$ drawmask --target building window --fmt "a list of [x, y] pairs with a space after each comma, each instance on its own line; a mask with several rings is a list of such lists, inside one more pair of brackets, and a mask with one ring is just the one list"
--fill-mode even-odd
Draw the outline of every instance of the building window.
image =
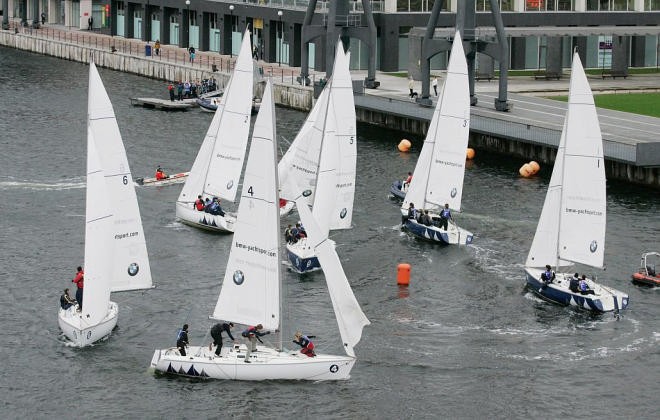
[[218, 14], [216, 13], [210, 13], [208, 14], [209, 18], [209, 28], [211, 29], [215, 29], [219, 28], [218, 21]]
[[[475, 6], [475, 10], [478, 12], [491, 11], [491, 7], [490, 0], [477, 0]], [[514, 0], [499, 0], [498, 3], [501, 11], [513, 11], [513, 6]]]
[[525, 0], [525, 11], [570, 11], [574, 10], [574, 0]]
[[[435, 0], [397, 0], [397, 12], [431, 12], [434, 6]], [[449, 0], [444, 0], [441, 11], [448, 11], [448, 6]]]
[[586, 11], [634, 11], [634, 0], [587, 0], [586, 5]]
[[645, 5], [644, 10], [649, 11], [660, 11], [660, 0], [645, 0]]

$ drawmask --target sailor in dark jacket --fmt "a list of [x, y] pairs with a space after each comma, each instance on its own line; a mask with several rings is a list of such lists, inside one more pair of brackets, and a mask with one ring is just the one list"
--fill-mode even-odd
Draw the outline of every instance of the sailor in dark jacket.
[[233, 342], [235, 339], [232, 335], [230, 329], [235, 325], [230, 322], [228, 323], [217, 323], [212, 327], [210, 332], [215, 344], [217, 347], [215, 353], [216, 356], [220, 356], [222, 348], [222, 332], [226, 332], [229, 337]]
[[188, 344], [189, 343], [188, 338], [188, 324], [184, 324], [181, 330], [179, 330], [177, 337], [177, 342], [176, 344], [179, 350], [181, 356], [186, 356], [186, 353], [185, 348]]

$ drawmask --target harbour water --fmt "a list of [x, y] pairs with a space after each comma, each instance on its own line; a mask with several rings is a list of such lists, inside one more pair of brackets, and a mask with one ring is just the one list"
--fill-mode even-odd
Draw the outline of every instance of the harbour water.
[[[120, 310], [118, 327], [107, 341], [82, 350], [68, 346], [57, 327], [58, 298], [83, 260], [84, 233], [87, 66], [0, 47], [0, 195], [2, 295], [0, 299], [4, 333], [0, 404], [1, 418], [178, 418], [529, 418], [592, 417], [657, 418], [660, 412], [655, 394], [660, 376], [660, 311], [658, 289], [640, 288], [629, 283], [642, 251], [660, 250], [660, 197], [657, 190], [612, 182], [608, 184], [607, 270], [576, 269], [630, 294], [630, 308], [619, 316], [590, 314], [542, 302], [524, 288], [523, 264], [536, 227], [552, 168], [546, 166], [535, 179], [518, 178], [519, 160], [479, 153], [467, 170], [460, 224], [475, 233], [474, 244], [466, 247], [439, 247], [416, 240], [401, 231], [398, 205], [387, 196], [390, 182], [413, 169], [422, 139], [413, 138], [414, 153], [400, 155], [394, 147], [403, 134], [358, 126], [358, 175], [353, 229], [332, 234], [354, 293], [372, 324], [364, 329], [351, 379], [337, 383], [197, 381], [156, 376], [148, 368], [154, 349], [174, 345], [177, 329], [187, 321], [192, 344], [208, 344], [212, 312], [222, 279], [232, 236], [212, 235], [177, 223], [173, 207], [181, 186], [137, 189], [156, 288], [147, 292], [115, 294]], [[129, 96], [167, 96], [165, 82], [99, 69], [114, 106], [134, 176], [150, 176], [158, 164], [171, 173], [190, 169], [212, 115], [194, 110], [175, 114], [130, 106]], [[318, 352], [339, 353], [343, 350], [321, 272], [300, 277], [285, 269], [284, 334], [299, 330], [315, 335]], [[279, 145], [284, 151], [305, 118], [304, 113], [277, 108]], [[396, 285], [396, 265], [402, 261], [412, 264], [411, 285], [403, 290]]]

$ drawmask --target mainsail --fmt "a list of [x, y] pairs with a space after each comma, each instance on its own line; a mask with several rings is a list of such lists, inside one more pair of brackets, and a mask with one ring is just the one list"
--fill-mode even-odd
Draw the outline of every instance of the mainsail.
[[262, 324], [266, 330], [275, 330], [279, 328], [280, 318], [280, 289], [279, 214], [278, 177], [275, 163], [277, 159], [275, 139], [276, 134], [274, 122], [275, 116], [271, 85], [268, 81], [264, 94], [260, 110], [255, 123], [245, 174], [231, 249], [220, 294], [212, 317], [248, 325]]

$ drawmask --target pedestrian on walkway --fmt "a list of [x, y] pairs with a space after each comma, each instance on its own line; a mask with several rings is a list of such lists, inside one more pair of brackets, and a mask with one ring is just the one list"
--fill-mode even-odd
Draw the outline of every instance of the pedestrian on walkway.
[[41, 15], [41, 21], [42, 25], [44, 25], [46, 20], [46, 16], [45, 12], [42, 12]]
[[192, 46], [190, 46], [188, 50], [189, 54], [189, 60], [191, 64], [194, 64], [195, 54], [195, 48]]
[[435, 76], [432, 80], [432, 86], [434, 90], [435, 95], [437, 98], [438, 94], [437, 89], [438, 83], [437, 76]]
[[161, 45], [158, 39], [157, 39], [154, 46], [155, 55], [158, 56], [159, 56]]
[[91, 15], [88, 19], [88, 30], [93, 30], [93, 18]]

